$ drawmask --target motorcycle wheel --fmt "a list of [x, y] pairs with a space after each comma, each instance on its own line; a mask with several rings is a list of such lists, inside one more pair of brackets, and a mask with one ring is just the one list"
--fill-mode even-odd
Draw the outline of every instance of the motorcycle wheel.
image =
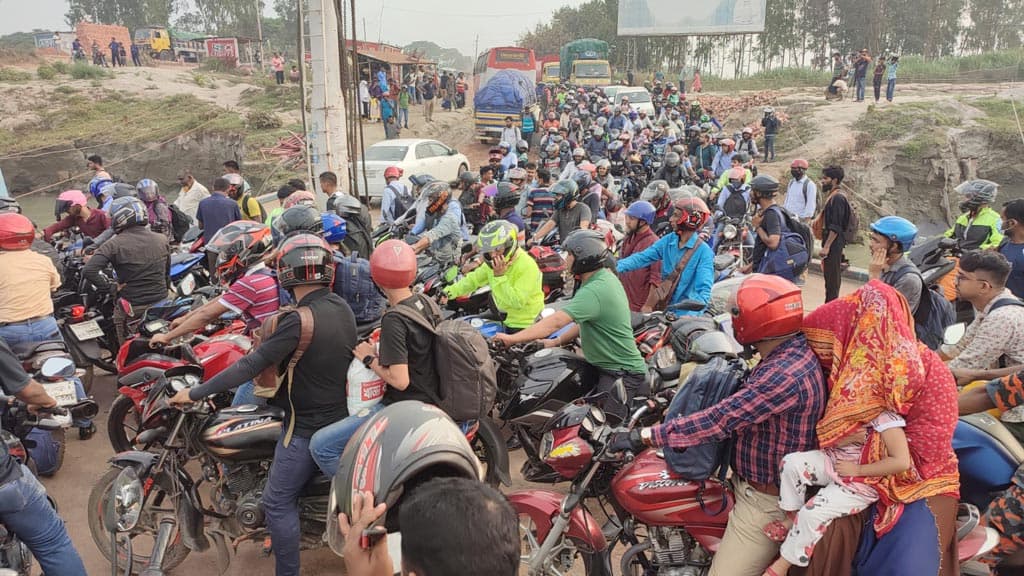
[[497, 450], [502, 448], [487, 445], [478, 433], [474, 438], [471, 446], [480, 461], [484, 467], [484, 482], [494, 488], [499, 489], [501, 482], [497, 471], [493, 463], [494, 459], [491, 455], [493, 450]]
[[[563, 537], [561, 543], [557, 545], [552, 553], [555, 557], [549, 566], [538, 573], [544, 576], [560, 576], [566, 574], [577, 574], [579, 570], [573, 570], [577, 557], [582, 560], [583, 573], [588, 575], [594, 573], [594, 563], [593, 556], [579, 552], [577, 543], [570, 539]], [[543, 543], [536, 539], [536, 527], [532, 519], [527, 514], [519, 514], [518, 519], [521, 550], [520, 555], [522, 568], [519, 573], [526, 573], [525, 567], [529, 565], [529, 560], [540, 548]]]
[[[161, 481], [154, 484], [151, 490], [157, 493], [148, 495], [146, 505], [136, 526], [129, 534], [132, 539], [133, 563], [133, 573], [137, 574], [147, 566], [150, 555], [135, 553], [139, 550], [150, 551], [156, 535], [160, 516], [167, 514], [174, 514], [174, 506], [169, 495], [172, 491], [172, 487], [166, 486]], [[113, 465], [94, 486], [89, 496], [88, 518], [89, 528], [95, 544], [109, 562], [114, 563], [114, 559], [110, 558], [110, 534], [105, 529], [103, 523], [105, 503], [112, 484], [120, 473], [121, 469]], [[190, 551], [185, 545], [179, 532], [175, 539], [168, 544], [162, 567], [164, 573], [169, 572], [182, 563]], [[117, 563], [119, 572], [123, 571], [125, 561], [123, 548], [119, 547]], [[160, 492], [164, 495], [160, 510], [151, 509]], [[138, 542], [138, 537], [143, 537], [147, 542]], [[139, 544], [149, 544], [148, 548]]]
[[136, 412], [134, 403], [131, 398], [120, 394], [113, 402], [109, 411], [107, 427], [108, 437], [115, 453], [123, 452], [135, 449], [132, 440], [142, 431], [141, 416]]

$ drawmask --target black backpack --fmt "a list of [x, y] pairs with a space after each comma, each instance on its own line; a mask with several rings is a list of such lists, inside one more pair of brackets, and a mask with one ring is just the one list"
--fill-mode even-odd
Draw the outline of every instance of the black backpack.
[[[741, 359], [716, 356], [711, 358], [707, 363], [698, 365], [686, 380], [672, 400], [666, 413], [664, 422], [694, 414], [719, 403], [739, 390], [747, 375], [747, 366]], [[724, 482], [731, 463], [733, 443], [732, 438], [725, 440], [709, 441], [687, 448], [664, 448], [664, 458], [672, 472], [686, 479], [702, 482], [716, 476], [720, 482]]]
[[393, 206], [393, 214], [395, 219], [399, 218], [407, 212], [415, 203], [415, 199], [407, 187], [402, 187], [400, 188], [389, 185], [388, 186], [395, 194], [395, 198]]
[[914, 274], [918, 276], [922, 284], [922, 289], [917, 309], [913, 311], [916, 337], [930, 349], [937, 350], [943, 343], [945, 330], [956, 321], [956, 310], [952, 303], [946, 299], [940, 287], [927, 287], [918, 269], [913, 265], [908, 265], [896, 270], [886, 283], [894, 287], [905, 275]]
[[193, 221], [191, 217], [184, 213], [180, 208], [173, 204], [168, 205], [171, 216], [171, 225], [174, 241], [180, 243], [182, 239], [192, 225]]
[[810, 251], [808, 241], [810, 230], [806, 225], [791, 216], [786, 210], [774, 204], [768, 210], [776, 209], [781, 218], [782, 230], [780, 242], [776, 250], [766, 249], [756, 272], [776, 275], [792, 281], [802, 274], [810, 261]]
[[729, 194], [724, 203], [723, 210], [726, 215], [730, 218], [740, 219], [743, 218], [747, 211], [747, 201], [743, 195], [743, 190], [734, 190], [731, 186], [727, 186], [723, 192]]

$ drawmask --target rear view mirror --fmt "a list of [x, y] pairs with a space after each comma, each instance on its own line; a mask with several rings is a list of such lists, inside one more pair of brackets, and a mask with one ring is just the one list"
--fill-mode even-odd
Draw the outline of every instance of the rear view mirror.
[[72, 378], [75, 374], [75, 365], [72, 359], [65, 357], [52, 357], [45, 360], [42, 365], [40, 370], [43, 377], [48, 379], [61, 378]]
[[957, 323], [950, 326], [944, 331], [943, 343], [948, 346], [954, 346], [962, 339], [966, 331], [966, 324], [961, 322], [962, 323]]
[[615, 381], [611, 390], [611, 395], [619, 404], [626, 405], [628, 401], [628, 395], [622, 379], [620, 378]]

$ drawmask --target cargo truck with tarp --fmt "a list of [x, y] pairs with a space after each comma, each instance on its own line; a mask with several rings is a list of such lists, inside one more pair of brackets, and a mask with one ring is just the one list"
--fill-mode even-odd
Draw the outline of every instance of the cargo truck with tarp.
[[560, 63], [559, 70], [563, 81], [579, 86], [587, 86], [604, 87], [612, 84], [612, 73], [611, 66], [608, 60], [609, 47], [607, 42], [596, 39], [581, 39], [563, 45], [560, 51]]
[[481, 141], [487, 143], [496, 143], [499, 139], [507, 117], [512, 117], [514, 125], [521, 127], [523, 114], [531, 114], [536, 120], [539, 109], [537, 102], [535, 83], [524, 74], [513, 70], [503, 70], [496, 73], [487, 84], [478, 90], [474, 97], [474, 118], [476, 134]]

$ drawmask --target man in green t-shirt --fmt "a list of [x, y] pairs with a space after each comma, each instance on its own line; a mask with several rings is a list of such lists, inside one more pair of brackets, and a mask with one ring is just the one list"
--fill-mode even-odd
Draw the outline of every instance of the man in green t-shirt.
[[607, 268], [609, 251], [602, 235], [594, 230], [578, 230], [570, 233], [561, 246], [567, 255], [566, 265], [577, 278], [578, 288], [571, 302], [562, 310], [515, 334], [497, 334], [495, 339], [506, 346], [541, 339], [572, 323], [577, 323], [557, 339], [544, 339], [546, 347], [562, 346], [579, 336], [584, 358], [598, 368], [600, 375], [595, 391], [601, 392], [610, 390], [617, 379], [622, 378], [627, 394], [627, 405], [623, 406], [611, 399], [606, 405], [607, 410], [623, 418], [628, 415], [628, 404], [639, 390], [643, 394], [646, 380], [646, 363], [635, 345], [632, 332], [630, 310], [624, 288], [613, 272]]

